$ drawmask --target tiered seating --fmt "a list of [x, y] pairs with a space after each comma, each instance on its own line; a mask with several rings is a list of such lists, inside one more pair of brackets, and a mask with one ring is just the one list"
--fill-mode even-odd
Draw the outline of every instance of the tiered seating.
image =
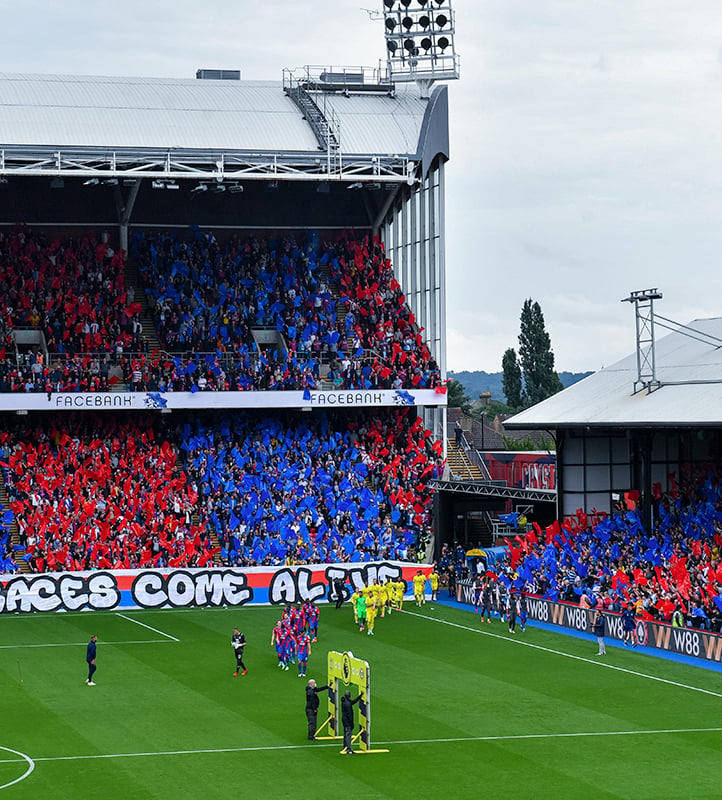
[[[320, 255], [291, 238], [268, 240], [231, 238], [222, 248], [214, 236], [195, 230], [188, 239], [172, 234], [154, 238], [136, 235], [132, 253], [144, 263], [141, 269], [154, 310], [162, 346], [175, 353], [196, 350], [210, 355], [183, 360], [177, 358], [165, 367], [175, 369], [175, 377], [165, 374], [165, 382], [195, 383], [202, 376], [207, 387], [228, 383], [230, 389], [284, 389], [315, 388], [318, 383], [320, 358], [332, 362], [330, 378], [342, 388], [426, 388], [440, 385], [439, 370], [422, 341], [421, 333], [381, 248], [344, 240], [325, 247]], [[272, 328], [283, 335], [289, 352], [260, 352], [252, 337], [251, 328]], [[322, 276], [331, 274], [337, 297]]]
[[36, 572], [107, 568], [133, 568], [141, 566], [169, 566], [204, 565], [214, 556], [202, 532], [190, 523], [198, 495], [176, 464], [177, 449], [169, 442], [156, 434], [150, 417], [118, 422], [107, 416], [84, 415], [71, 422], [59, 417], [51, 426], [19, 428], [5, 437], [9, 456], [4, 468], [8, 493], [27, 554], [25, 558]]
[[592, 605], [602, 603], [613, 610], [619, 610], [623, 604], [631, 603], [641, 617], [669, 621], [676, 610], [682, 611], [691, 625], [719, 628], [722, 606], [722, 518], [720, 485], [716, 475], [709, 473], [698, 483], [689, 483], [682, 491], [675, 486], [669, 494], [662, 494], [661, 486], [656, 486], [655, 531], [644, 530], [638, 511], [620, 511], [608, 517], [589, 517], [581, 511], [561, 524], [555, 523], [543, 531], [537, 526], [510, 549], [507, 573], [499, 578], [517, 588], [538, 592], [550, 598], [578, 602], [584, 597]]
[[219, 536], [224, 562], [234, 565], [358, 561], [389, 557], [406, 558], [410, 547], [420, 546], [428, 534], [431, 494], [425, 483], [439, 467], [438, 449], [428, 443], [429, 433], [404, 410], [377, 416], [360, 415], [357, 422], [341, 417], [312, 417], [308, 422], [295, 415], [284, 418], [266, 416], [226, 419], [208, 427], [200, 423], [184, 426], [182, 449], [187, 452], [186, 470], [201, 494], [201, 519], [208, 532]]

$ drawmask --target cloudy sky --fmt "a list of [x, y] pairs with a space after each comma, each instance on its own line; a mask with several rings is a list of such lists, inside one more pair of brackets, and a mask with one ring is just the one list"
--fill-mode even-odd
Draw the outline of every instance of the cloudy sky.
[[[678, 322], [720, 315], [720, 202], [722, 195], [722, 21], [718, 1], [702, 0], [453, 0], [463, 78], [450, 86], [451, 159], [447, 171], [448, 369], [499, 371], [504, 349], [517, 346], [520, 311], [525, 298], [534, 298], [542, 307], [559, 370], [587, 371], [611, 364], [634, 349], [633, 307], [619, 302], [633, 290], [656, 287], [665, 294], [656, 311]], [[0, 71], [193, 77], [198, 67], [240, 68], [244, 79], [280, 79], [283, 68], [307, 65], [376, 65], [384, 55], [382, 21], [373, 21], [364, 9], [381, 10], [382, 0], [186, 1], [0, 0]]]

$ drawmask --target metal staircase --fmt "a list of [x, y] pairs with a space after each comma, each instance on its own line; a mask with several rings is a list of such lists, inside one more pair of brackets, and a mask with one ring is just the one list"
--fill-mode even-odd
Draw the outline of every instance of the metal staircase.
[[295, 82], [291, 85], [283, 88], [288, 97], [292, 100], [302, 113], [315, 135], [319, 145], [319, 149], [327, 153], [329, 161], [329, 173], [336, 172], [340, 162], [340, 136], [338, 120], [332, 110], [330, 114], [325, 113], [318, 105], [310, 93], [299, 82]]

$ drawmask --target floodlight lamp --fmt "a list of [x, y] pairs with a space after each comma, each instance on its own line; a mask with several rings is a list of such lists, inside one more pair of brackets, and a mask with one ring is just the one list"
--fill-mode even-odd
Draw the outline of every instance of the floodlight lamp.
[[398, 46], [396, 42], [392, 40], [388, 40], [387, 43], [387, 48], [392, 56], [393, 57]]
[[441, 36], [437, 41], [437, 45], [439, 49], [443, 52], [449, 45], [449, 41], [447, 37]]
[[414, 24], [414, 20], [409, 16], [407, 16], [402, 19], [402, 26], [408, 31], [412, 28]]
[[83, 185], [88, 186], [94, 185], [98, 185], [99, 183], [99, 179], [95, 177], [93, 177], [83, 182]]
[[425, 30], [431, 25], [431, 21], [428, 15], [423, 15], [418, 19], [418, 23], [421, 28]]
[[177, 190], [180, 188], [179, 184], [172, 181], [171, 181], [166, 184], [166, 188], [170, 190]]
[[111, 179], [107, 179], [103, 180], [103, 185], [114, 186], [118, 185], [118, 183], [119, 183], [117, 178], [109, 178]]
[[350, 190], [357, 190], [362, 188], [363, 184], [360, 182], [354, 182], [350, 184], [346, 187]]
[[401, 5], [405, 8], [408, 8], [411, 2], [411, 0], [400, 0]]
[[191, 188], [191, 193], [200, 193], [205, 192], [209, 189], [208, 188], [207, 184], [201, 183], [197, 184], [192, 190]]
[[421, 48], [423, 49], [426, 54], [432, 48], [432, 40], [428, 37], [424, 37], [420, 43]]
[[393, 32], [397, 24], [396, 20], [392, 17], [387, 17], [385, 21], [385, 26], [389, 32]]
[[404, 42], [404, 49], [408, 51], [412, 55], [417, 53], [416, 42], [412, 39], [405, 39]]
[[0, 176], [0, 185], [7, 185], [8, 183], [8, 181], [6, 177]]
[[436, 18], [435, 22], [436, 22], [437, 27], [442, 28], [446, 26], [448, 22], [448, 18], [443, 14], [439, 14]]
[[393, 8], [395, 0], [384, 0], [384, 5], [390, 10]]
[[151, 184], [152, 188], [155, 189], [165, 189], [165, 183], [161, 180], [153, 180]]
[[418, 0], [418, 4], [423, 7], [427, 5], [428, 0]]
[[220, 183], [219, 184], [215, 186], [211, 191], [215, 194], [220, 194], [225, 192], [226, 191], [226, 187], [224, 184]]
[[244, 190], [244, 186], [239, 183], [229, 184], [229, 192], [234, 194], [237, 193], [242, 193]]

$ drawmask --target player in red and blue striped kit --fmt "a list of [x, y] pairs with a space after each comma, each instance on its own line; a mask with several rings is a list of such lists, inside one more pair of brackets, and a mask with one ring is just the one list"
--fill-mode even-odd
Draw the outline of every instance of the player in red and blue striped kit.
[[298, 677], [306, 677], [307, 664], [311, 651], [311, 641], [309, 636], [306, 632], [302, 632], [297, 635], [295, 642], [296, 648], [296, 654], [298, 665]]
[[308, 631], [311, 641], [316, 642], [317, 641], [319, 620], [319, 608], [314, 605], [309, 601], [304, 607]]

